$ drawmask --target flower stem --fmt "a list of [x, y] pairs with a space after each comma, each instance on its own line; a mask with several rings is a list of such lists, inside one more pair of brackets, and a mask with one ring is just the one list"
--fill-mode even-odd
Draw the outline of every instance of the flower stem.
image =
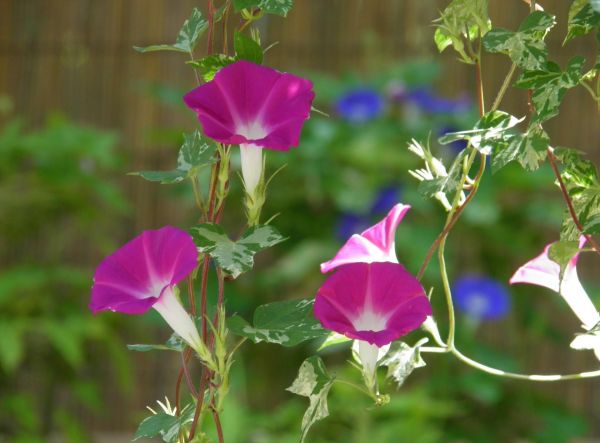
[[335, 382], [338, 383], [344, 384], [352, 387], [368, 396], [374, 400], [378, 400], [375, 394], [366, 389], [361, 386], [354, 383], [355, 382], [348, 381], [343, 379], [335, 378]]
[[510, 85], [510, 83], [516, 71], [517, 65], [513, 62], [508, 74], [505, 78], [501, 87], [494, 101], [492, 106], [491, 111], [497, 110], [502, 100]]

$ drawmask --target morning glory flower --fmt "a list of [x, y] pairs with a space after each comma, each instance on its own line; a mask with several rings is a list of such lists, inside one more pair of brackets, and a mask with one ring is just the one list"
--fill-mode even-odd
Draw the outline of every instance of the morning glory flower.
[[463, 112], [467, 110], [471, 107], [471, 102], [467, 97], [463, 97], [453, 100], [439, 97], [432, 93], [431, 90], [424, 88], [418, 88], [405, 94], [404, 99], [407, 101], [416, 105], [424, 111], [435, 114], [450, 114], [458, 112]]
[[394, 206], [399, 199], [400, 193], [400, 186], [389, 185], [391, 186], [386, 186], [380, 189], [375, 198], [371, 206], [370, 210], [370, 214], [375, 215], [386, 213]]
[[351, 236], [351, 235], [362, 231], [368, 227], [369, 223], [366, 217], [362, 215], [354, 213], [343, 213], [339, 219], [336, 225], [336, 234], [340, 239], [344, 240]]
[[94, 314], [101, 311], [110, 311], [128, 314], [142, 314], [153, 308], [159, 313], [174, 331], [194, 349], [198, 349], [201, 342], [196, 326], [177, 298], [174, 291], [175, 286], [192, 272], [198, 266], [198, 252], [191, 236], [183, 230], [168, 226], [156, 230], [147, 230], [104, 259], [98, 267], [94, 277], [90, 307]]
[[261, 181], [263, 170], [262, 148], [285, 151], [298, 145], [302, 126], [309, 116], [314, 95], [312, 82], [305, 79], [246, 61], [240, 60], [219, 70], [213, 80], [201, 85], [185, 95], [184, 101], [188, 107], [195, 111], [206, 135], [223, 144], [239, 144], [241, 149], [242, 171], [245, 188], [248, 194], [252, 195]]
[[395, 250], [395, 235], [396, 229], [403, 217], [410, 208], [409, 205], [398, 204], [393, 207], [385, 218], [376, 224], [367, 229], [360, 234], [354, 234], [349, 239], [341, 248], [333, 259], [321, 264], [321, 272], [326, 273], [341, 265], [352, 263], [358, 263], [387, 262], [398, 263]]
[[379, 349], [419, 327], [432, 312], [429, 301], [420, 283], [400, 263], [386, 263], [352, 263], [341, 266], [331, 275], [326, 280], [317, 292], [314, 307], [314, 314], [323, 327], [359, 341], [359, 356], [366, 372], [372, 374], [376, 367]]
[[471, 318], [477, 320], [486, 320], [497, 319], [505, 316], [508, 312], [510, 308], [510, 299], [506, 288], [499, 282], [491, 278], [480, 276], [464, 276], [457, 279], [453, 285], [452, 291], [457, 307]]
[[[560, 279], [560, 266], [549, 258], [548, 252], [552, 244], [548, 244], [540, 255], [520, 267], [510, 279], [510, 284], [521, 283], [532, 284], [548, 288], [558, 293], [563, 298], [582, 324], [583, 329], [589, 332], [575, 338], [571, 343], [571, 347], [577, 349], [593, 349], [597, 358], [600, 359], [600, 336], [596, 330], [600, 319], [599, 314], [579, 280], [576, 267], [579, 253], [575, 254], [564, 270], [562, 283]], [[583, 247], [586, 241], [582, 235], [579, 244], [579, 250]]]
[[335, 105], [336, 111], [341, 117], [349, 122], [358, 124], [367, 122], [377, 117], [383, 112], [385, 105], [383, 97], [377, 92], [371, 89], [364, 88], [350, 91], [341, 96], [337, 101]]

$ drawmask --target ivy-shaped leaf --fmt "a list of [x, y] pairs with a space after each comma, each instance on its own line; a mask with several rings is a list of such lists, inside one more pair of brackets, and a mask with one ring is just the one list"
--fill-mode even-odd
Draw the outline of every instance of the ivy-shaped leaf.
[[234, 47], [236, 54], [236, 60], [247, 60], [259, 64], [261, 64], [263, 60], [263, 51], [260, 45], [253, 39], [242, 34], [243, 33], [236, 32], [234, 36]]
[[200, 71], [204, 81], [207, 82], [213, 80], [217, 72], [222, 68], [230, 64], [234, 63], [237, 59], [231, 56], [223, 54], [213, 54], [200, 59], [187, 62], [187, 63]]
[[149, 181], [159, 182], [163, 184], [171, 184], [180, 182], [186, 179], [195, 177], [198, 173], [200, 168], [215, 162], [214, 154], [216, 150], [216, 145], [211, 141], [204, 139], [198, 130], [190, 134], [184, 134], [184, 142], [180, 149], [178, 156], [176, 169], [169, 171], [143, 171], [131, 173], [131, 175], [137, 175]]
[[513, 62], [523, 69], [530, 70], [541, 69], [546, 61], [548, 54], [544, 39], [549, 30], [556, 24], [555, 17], [547, 13], [541, 11], [537, 11], [530, 14], [521, 25], [518, 31], [514, 32], [501, 28], [493, 29], [485, 35], [482, 42], [485, 49], [489, 52], [496, 53], [500, 52], [508, 55]]
[[563, 44], [578, 36], [586, 35], [591, 32], [594, 28], [600, 24], [600, 12], [592, 6], [592, 2], [585, 0], [574, 0], [569, 11], [568, 26], [568, 30]]
[[181, 28], [174, 44], [168, 45], [170, 44], [153, 45], [145, 47], [138, 47], [134, 46], [135, 50], [141, 53], [160, 51], [172, 51], [192, 53], [199, 39], [208, 26], [208, 23], [198, 8], [194, 8], [190, 17], [186, 20]]
[[347, 343], [352, 340], [344, 335], [334, 332], [330, 332], [322, 343], [317, 350], [320, 351], [327, 348], [338, 344]]
[[274, 227], [267, 225], [253, 227], [249, 229], [236, 241], [232, 241], [221, 226], [210, 223], [193, 226], [190, 231], [200, 252], [209, 254], [222, 269], [232, 277], [236, 278], [242, 273], [252, 269], [254, 262], [254, 255], [258, 252], [286, 240]]
[[172, 351], [181, 352], [187, 347], [184, 341], [176, 334], [172, 334], [168, 341], [164, 345], [156, 344], [128, 344], [127, 348], [132, 351], [142, 352], [146, 352], [154, 350], [167, 350]]
[[487, 6], [487, 0], [452, 0], [436, 21], [436, 30], [434, 34], [434, 41], [437, 47], [440, 52], [444, 51], [447, 47], [452, 46], [460, 55], [463, 62], [473, 64], [475, 61], [471, 55], [467, 53], [463, 40], [465, 38], [472, 41], [485, 34], [491, 29], [491, 22], [489, 18]]
[[581, 153], [573, 149], [561, 148], [555, 148], [554, 154], [563, 166], [561, 173], [564, 182], [568, 189], [575, 187], [587, 188], [598, 183], [598, 175], [596, 166], [592, 161], [583, 159]]
[[194, 414], [195, 408], [192, 404], [188, 404], [182, 411], [180, 416], [172, 415], [166, 412], [161, 411], [148, 417], [141, 422], [132, 440], [135, 441], [144, 438], [152, 438], [160, 436], [165, 443], [177, 443], [178, 437], [181, 428], [192, 422]]
[[582, 70], [585, 60], [582, 56], [576, 56], [571, 59], [563, 72], [556, 63], [551, 62], [547, 62], [542, 69], [524, 72], [516, 83], [517, 87], [533, 90], [532, 100], [535, 106], [535, 113], [532, 117], [532, 124], [538, 124], [558, 115], [560, 105], [567, 91], [572, 88], [578, 85], [583, 77]]
[[[587, 234], [596, 234], [600, 233], [600, 185], [596, 184], [586, 188], [574, 188], [569, 190], [569, 195], [573, 203], [574, 209], [583, 228], [583, 232]], [[578, 240], [580, 233], [577, 227], [573, 221], [567, 209], [565, 213], [561, 230], [561, 240], [569, 240], [574, 241]]]
[[379, 365], [388, 367], [387, 377], [392, 379], [396, 382], [397, 387], [401, 387], [405, 380], [415, 369], [426, 365], [420, 354], [420, 348], [428, 339], [424, 338], [413, 347], [403, 342], [393, 342], [389, 350], [379, 363]]
[[491, 154], [497, 143], [507, 139], [507, 131], [514, 127], [523, 120], [515, 117], [503, 111], [493, 111], [483, 116], [476, 124], [472, 130], [463, 131], [446, 134], [439, 139], [440, 144], [448, 144], [458, 140], [467, 140], [469, 144], [483, 154], [487, 155]]
[[316, 421], [324, 419], [329, 415], [327, 403], [327, 397], [332, 385], [334, 381], [333, 377], [329, 375], [321, 358], [317, 356], [312, 356], [304, 361], [300, 367], [297, 377], [292, 384], [287, 390], [298, 395], [308, 397], [310, 402], [309, 406], [302, 419], [301, 443], [305, 441], [308, 432], [310, 428]]
[[494, 147], [492, 155], [492, 173], [496, 173], [509, 163], [516, 160], [527, 170], [532, 171], [537, 169], [540, 163], [544, 161], [547, 155], [547, 150], [549, 146], [549, 138], [546, 132], [539, 126], [531, 127], [525, 134], [513, 134], [506, 138], [503, 143], [497, 143]]
[[236, 11], [238, 11], [255, 7], [266, 13], [279, 15], [285, 17], [290, 12], [293, 7], [293, 0], [233, 0], [233, 4]]
[[228, 327], [232, 333], [249, 338], [255, 343], [264, 342], [278, 344], [285, 347], [295, 346], [305, 341], [325, 336], [328, 332], [320, 324], [313, 315], [313, 299], [306, 299], [302, 300], [295, 300], [275, 302], [260, 306], [254, 311], [253, 325], [249, 324], [239, 316], [234, 316], [228, 319]]

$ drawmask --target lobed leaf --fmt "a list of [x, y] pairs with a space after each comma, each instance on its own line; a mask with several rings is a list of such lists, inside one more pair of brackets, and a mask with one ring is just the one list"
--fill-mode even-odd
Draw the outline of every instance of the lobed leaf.
[[287, 390], [295, 394], [309, 398], [310, 403], [303, 417], [301, 427], [302, 431], [301, 436], [301, 443], [305, 441], [308, 432], [310, 428], [316, 421], [324, 419], [329, 415], [327, 403], [327, 397], [335, 379], [329, 375], [321, 358], [317, 356], [312, 356], [304, 361], [300, 367], [297, 377], [292, 384]]
[[153, 45], [145, 47], [138, 47], [134, 46], [135, 50], [141, 53], [160, 51], [171, 51], [192, 53], [200, 37], [208, 27], [208, 23], [199, 9], [194, 8], [191, 15], [184, 23], [178, 34], [175, 44], [168, 45], [170, 44]]
[[548, 251], [548, 258], [560, 265], [560, 272], [559, 277], [561, 284], [562, 282], [565, 270], [568, 264], [579, 251], [579, 242], [577, 241], [562, 240], [552, 244]]
[[482, 41], [484, 48], [489, 52], [507, 54], [513, 62], [523, 69], [530, 70], [541, 69], [546, 61], [548, 54], [544, 39], [549, 30], [556, 24], [555, 17], [543, 11], [537, 11], [530, 14], [520, 26], [518, 31], [514, 32], [500, 28], [492, 30], [486, 34]]
[[232, 277], [236, 278], [253, 267], [255, 254], [260, 251], [286, 240], [274, 227], [267, 225], [253, 227], [249, 229], [236, 241], [232, 241], [227, 235], [222, 227], [215, 224], [207, 223], [193, 226], [190, 231], [200, 252], [209, 254], [222, 269]]
[[174, 333], [168, 340], [164, 345], [156, 344], [128, 344], [126, 348], [132, 351], [142, 352], [146, 352], [154, 350], [167, 350], [171, 351], [182, 352], [186, 348], [186, 344], [178, 335]]
[[187, 63], [200, 71], [204, 81], [207, 82], [213, 80], [217, 72], [222, 68], [233, 63], [237, 60], [236, 58], [225, 54], [213, 54], [200, 59], [187, 62]]
[[176, 169], [169, 171], [143, 171], [131, 173], [131, 175], [137, 175], [149, 181], [158, 182], [162, 184], [171, 184], [180, 182], [188, 178], [194, 178], [198, 173], [201, 167], [211, 164], [215, 162], [214, 154], [216, 150], [216, 146], [214, 142], [204, 139], [199, 130], [195, 130], [192, 134], [184, 134], [184, 142], [180, 149], [178, 156]]
[[170, 414], [166, 412], [159, 412], [148, 417], [141, 422], [132, 440], [135, 441], [144, 438], [152, 438], [160, 436], [165, 443], [174, 443], [178, 442], [178, 437], [181, 429], [192, 421], [195, 409], [192, 403], [182, 409], [180, 416]]
[[247, 60], [259, 64], [261, 64], [263, 60], [263, 51], [259, 43], [258, 43], [253, 39], [242, 34], [243, 33], [235, 32], [234, 39], [234, 47], [236, 55], [236, 60]]
[[597, 26], [600, 24], [600, 11], [598, 11], [598, 0], [574, 0], [569, 10], [568, 25], [567, 34], [563, 43], [566, 43], [576, 37], [588, 34]]
[[428, 340], [424, 338], [413, 347], [403, 342], [393, 342], [389, 350], [379, 363], [382, 366], [387, 366], [388, 370], [387, 377], [392, 379], [396, 382], [397, 387], [401, 387], [405, 380], [415, 369], [426, 365], [420, 354], [420, 347]]
[[228, 326], [232, 333], [251, 339], [254, 343], [265, 342], [277, 344], [286, 347], [295, 346], [305, 341], [326, 336], [328, 332], [320, 324], [313, 315], [313, 299], [284, 301], [269, 303], [258, 307], [255, 311], [252, 325], [238, 316], [231, 317], [228, 321]]
[[529, 129], [525, 134], [513, 134], [506, 138], [503, 143], [497, 143], [494, 147], [492, 155], [492, 173], [495, 173], [511, 162], [517, 160], [524, 169], [531, 171], [536, 170], [545, 159], [547, 155], [547, 150], [549, 146], [549, 137], [541, 127], [537, 126]]

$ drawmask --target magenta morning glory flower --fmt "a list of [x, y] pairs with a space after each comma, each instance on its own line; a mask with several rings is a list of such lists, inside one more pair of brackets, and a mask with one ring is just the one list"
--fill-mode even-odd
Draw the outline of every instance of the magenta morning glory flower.
[[[560, 266], [549, 258], [548, 251], [552, 244], [548, 244], [540, 255], [528, 262], [517, 270], [510, 280], [510, 284], [525, 283], [546, 287], [560, 294], [577, 317], [586, 331], [593, 330], [600, 321], [600, 315], [593, 304], [579, 280], [576, 267], [579, 253], [574, 256], [565, 268], [562, 282], [560, 282]], [[593, 349], [600, 360], [600, 337], [594, 332], [576, 337], [570, 346], [577, 349]], [[579, 250], [583, 247], [586, 241], [582, 235], [579, 244]]]
[[187, 106], [195, 111], [206, 135], [220, 143], [240, 145], [242, 157], [242, 172], [247, 192], [251, 195], [262, 178], [262, 148], [284, 151], [298, 145], [302, 126], [309, 116], [314, 95], [312, 82], [305, 79], [246, 61], [240, 60], [221, 69], [212, 80], [198, 87], [185, 95], [184, 100]]
[[201, 342], [196, 326], [175, 295], [174, 287], [198, 266], [198, 252], [191, 236], [183, 230], [168, 226], [157, 230], [147, 230], [104, 259], [97, 269], [94, 278], [90, 308], [95, 313], [102, 311], [110, 311], [128, 314], [143, 314], [151, 308], [156, 309], [174, 331], [195, 350]]
[[326, 273], [341, 265], [352, 263], [358, 263], [387, 262], [398, 263], [395, 250], [395, 232], [398, 225], [410, 207], [409, 205], [398, 204], [393, 207], [385, 218], [378, 223], [359, 234], [352, 235], [332, 260], [321, 264], [321, 272]]
[[341, 266], [331, 275], [326, 280], [317, 292], [314, 307], [314, 314], [325, 328], [359, 341], [359, 354], [364, 365], [372, 370], [376, 364], [377, 349], [386, 345], [419, 327], [432, 312], [430, 303], [420, 283], [400, 263], [352, 263]]

